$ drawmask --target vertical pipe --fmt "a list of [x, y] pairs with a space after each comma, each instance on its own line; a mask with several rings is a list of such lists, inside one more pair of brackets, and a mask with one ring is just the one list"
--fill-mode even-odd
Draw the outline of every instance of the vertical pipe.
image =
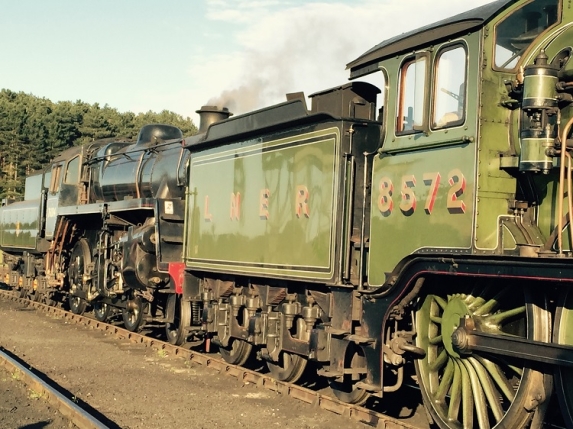
[[[353, 136], [355, 132], [354, 125], [351, 125], [349, 129], [349, 150], [344, 159], [344, 177], [343, 181], [344, 191], [347, 192], [346, 199], [346, 210], [347, 210], [345, 222], [346, 222], [346, 232], [345, 237], [341, 237], [342, 244], [341, 249], [345, 249], [345, 261], [343, 261], [342, 254], [340, 255], [339, 264], [341, 274], [344, 278], [349, 280], [351, 276], [350, 273], [351, 249], [352, 243], [351, 239], [353, 227], [354, 193], [355, 186], [354, 183], [354, 158], [352, 154], [353, 148]], [[350, 160], [350, 170], [348, 166]], [[345, 262], [343, 267], [342, 265]]]
[[[573, 116], [568, 122], [564, 128], [561, 138], [560, 170], [559, 179], [558, 215], [558, 247], [559, 255], [563, 255], [563, 245], [562, 241], [563, 219], [564, 190], [565, 172], [565, 165], [567, 146], [567, 137], [571, 128], [573, 125]], [[571, 218], [572, 214], [570, 211], [569, 216], [571, 225]], [[571, 199], [571, 195], [569, 195], [569, 199]]]
[[[573, 227], [572, 223], [573, 209], [573, 190], [571, 173], [572, 171], [572, 160], [571, 155], [567, 152], [568, 166], [567, 186], [568, 190], [568, 206], [569, 224], [570, 242], [572, 247], [573, 245]], [[570, 247], [570, 251], [573, 249]]]
[[358, 290], [363, 290], [363, 280], [364, 260], [365, 238], [365, 233], [367, 193], [368, 166], [368, 153], [364, 152], [364, 163], [363, 186], [363, 194], [362, 215], [362, 219], [360, 241], [360, 260], [359, 264], [360, 266], [359, 281]]

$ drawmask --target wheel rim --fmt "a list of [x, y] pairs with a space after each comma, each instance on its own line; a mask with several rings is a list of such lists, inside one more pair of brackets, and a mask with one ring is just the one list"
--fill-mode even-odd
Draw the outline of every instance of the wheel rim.
[[69, 305], [72, 312], [76, 314], [80, 315], [84, 313], [86, 308], [86, 302], [82, 298], [70, 295], [69, 300]]
[[[555, 372], [556, 388], [558, 398], [565, 423], [569, 429], [573, 429], [573, 368], [557, 367]], [[554, 342], [564, 345], [573, 345], [573, 330], [569, 328], [573, 325], [573, 294], [565, 293], [557, 310], [556, 315]]]
[[79, 297], [73, 295], [75, 290], [85, 290], [84, 279], [84, 274], [87, 274], [87, 268], [91, 262], [91, 256], [88, 243], [85, 239], [80, 239], [73, 247], [70, 257], [70, 262], [68, 270], [68, 278], [71, 290], [70, 291], [69, 301], [70, 309], [76, 314], [83, 314], [86, 309], [86, 301]]
[[72, 288], [83, 289], [83, 277], [89, 264], [91, 263], [91, 257], [88, 244], [85, 239], [81, 239], [75, 244], [70, 257], [70, 262], [68, 270], [68, 279]]
[[548, 319], [543, 309], [527, 303], [526, 297], [506, 296], [507, 287], [495, 296], [491, 287], [482, 292], [466, 295], [460, 293], [427, 295], [416, 315], [417, 345], [426, 351], [426, 357], [416, 361], [416, 370], [425, 405], [440, 428], [522, 428], [533, 414], [526, 410], [526, 402], [531, 398], [528, 394], [535, 384], [542, 383], [542, 374], [522, 367], [519, 361], [479, 352], [468, 355], [462, 354], [452, 342], [452, 335], [459, 324], [460, 318], [467, 317], [472, 319], [477, 329], [484, 332], [514, 335], [539, 340], [547, 340]]
[[[366, 374], [352, 373], [354, 374], [346, 374], [342, 376], [342, 380], [338, 379], [331, 379], [329, 383], [334, 395], [340, 400], [347, 403], [362, 405], [369, 399], [369, 393], [361, 388], [357, 387], [357, 383], [365, 379]], [[366, 358], [364, 352], [361, 347], [350, 344], [347, 349], [345, 355], [345, 361], [344, 368], [362, 368], [366, 367]]]
[[306, 367], [307, 361], [304, 357], [288, 352], [281, 352], [279, 360], [277, 363], [267, 362], [267, 366], [273, 378], [285, 382], [291, 382], [293, 383], [299, 380], [303, 373]]
[[252, 344], [249, 343], [243, 340], [232, 338], [229, 343], [228, 347], [220, 347], [219, 351], [221, 355], [225, 361], [231, 364], [238, 365], [244, 365], [247, 361], [252, 351]]
[[175, 311], [173, 323], [166, 323], [165, 329], [167, 338], [170, 343], [176, 345], [181, 345], [186, 342], [188, 330], [187, 329], [191, 324], [191, 310], [190, 303], [183, 301], [178, 295], [171, 295], [167, 300], [176, 300], [174, 305]]
[[[267, 361], [267, 366], [272, 376], [276, 379], [280, 381], [293, 383], [299, 380], [303, 373], [307, 365], [308, 360], [302, 356], [284, 351], [280, 353], [279, 362], [271, 362]], [[304, 321], [301, 317], [296, 320], [296, 333], [293, 338], [300, 339], [300, 333], [307, 328]]]
[[[225, 347], [219, 347], [219, 351], [224, 360], [229, 363], [236, 365], [244, 365], [249, 358], [253, 348], [252, 344], [248, 343], [249, 342], [236, 338], [230, 338], [228, 345]], [[249, 318], [247, 309], [243, 307], [238, 314], [239, 316], [236, 321], [241, 327], [245, 328], [245, 324], [248, 323]]]
[[134, 332], [140, 330], [143, 325], [143, 304], [140, 298], [136, 297], [137, 298], [132, 299], [127, 302], [126, 308], [122, 309], [122, 313], [124, 324], [127, 330]]
[[93, 306], [94, 315], [97, 320], [103, 322], [105, 322], [109, 316], [111, 310], [111, 306], [106, 303], [100, 303], [94, 303]]

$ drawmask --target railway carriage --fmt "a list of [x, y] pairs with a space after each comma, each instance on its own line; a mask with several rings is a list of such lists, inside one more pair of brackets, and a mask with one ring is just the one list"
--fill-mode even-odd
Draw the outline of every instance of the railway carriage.
[[[253, 356], [264, 360], [271, 374], [279, 380], [296, 383], [307, 369], [328, 380], [334, 394], [346, 403], [365, 404], [372, 396], [384, 401], [411, 387], [419, 389], [430, 422], [443, 429], [573, 427], [573, 338], [570, 332], [573, 302], [572, 160], [573, 136], [573, 12], [570, 2], [561, 0], [501, 0], [385, 41], [348, 64], [351, 82], [311, 95], [310, 110], [302, 94], [288, 94], [286, 102], [236, 117], [216, 106], [203, 106], [199, 134], [184, 139], [174, 127], [153, 125], [143, 129], [137, 142], [98, 142], [63, 152], [47, 171], [27, 178], [25, 200], [2, 206], [0, 243], [8, 268], [5, 281], [25, 294], [52, 299], [59, 293], [67, 296], [71, 309], [79, 314], [92, 306], [98, 319], [105, 320], [113, 309], [121, 309], [127, 329], [139, 330], [148, 319], [165, 323], [168, 341], [182, 345], [191, 334], [215, 345], [228, 363], [243, 365]], [[376, 84], [357, 81], [368, 75]]]

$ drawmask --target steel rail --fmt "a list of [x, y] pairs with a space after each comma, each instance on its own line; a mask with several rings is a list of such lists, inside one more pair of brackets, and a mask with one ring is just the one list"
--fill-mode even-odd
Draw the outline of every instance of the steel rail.
[[27, 387], [40, 395], [42, 399], [58, 410], [64, 416], [80, 429], [109, 429], [109, 427], [75, 403], [73, 399], [67, 397], [54, 388], [51, 384], [41, 378], [33, 372], [30, 368], [23, 365], [6, 353], [4, 348], [0, 347], [0, 366], [6, 369], [8, 372], [13, 374], [17, 373], [19, 378]]
[[163, 351], [172, 356], [180, 357], [189, 361], [218, 371], [245, 383], [250, 383], [262, 388], [279, 393], [334, 413], [363, 423], [369, 426], [381, 429], [419, 429], [411, 424], [363, 407], [342, 402], [337, 399], [295, 384], [279, 381], [266, 374], [228, 363], [222, 359], [178, 346], [106, 323], [98, 321], [83, 315], [78, 315], [60, 308], [18, 297], [9, 291], [0, 290], [0, 296], [35, 308], [77, 324], [87, 326], [112, 335], [121, 340], [126, 340]]

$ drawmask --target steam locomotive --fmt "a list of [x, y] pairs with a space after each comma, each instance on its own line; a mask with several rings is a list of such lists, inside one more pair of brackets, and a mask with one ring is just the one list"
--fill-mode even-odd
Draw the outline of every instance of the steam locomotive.
[[[573, 229], [571, 225], [573, 96], [573, 8], [564, 0], [501, 0], [380, 43], [349, 64], [350, 82], [312, 95], [310, 110], [303, 94], [288, 94], [286, 102], [239, 116], [213, 106], [202, 107], [200, 133], [185, 139], [175, 127], [153, 124], [141, 130], [137, 142], [97, 142], [65, 151], [53, 161], [50, 169], [27, 178], [25, 200], [4, 205], [0, 210], [0, 243], [6, 265], [5, 282], [27, 295], [51, 301], [63, 295], [74, 312], [83, 313], [89, 304], [100, 321], [120, 308], [126, 328], [138, 331], [148, 319], [165, 323], [168, 340], [180, 345], [192, 334], [217, 344], [224, 360], [242, 365], [256, 352], [276, 379], [297, 382], [311, 360], [340, 400], [363, 405], [370, 397], [384, 398], [415, 384], [419, 389], [430, 421], [441, 428], [541, 428], [545, 423], [573, 428]], [[558, 402], [562, 418], [546, 411], [553, 402]], [[354, 80], [368, 74], [378, 80], [378, 85]]]

